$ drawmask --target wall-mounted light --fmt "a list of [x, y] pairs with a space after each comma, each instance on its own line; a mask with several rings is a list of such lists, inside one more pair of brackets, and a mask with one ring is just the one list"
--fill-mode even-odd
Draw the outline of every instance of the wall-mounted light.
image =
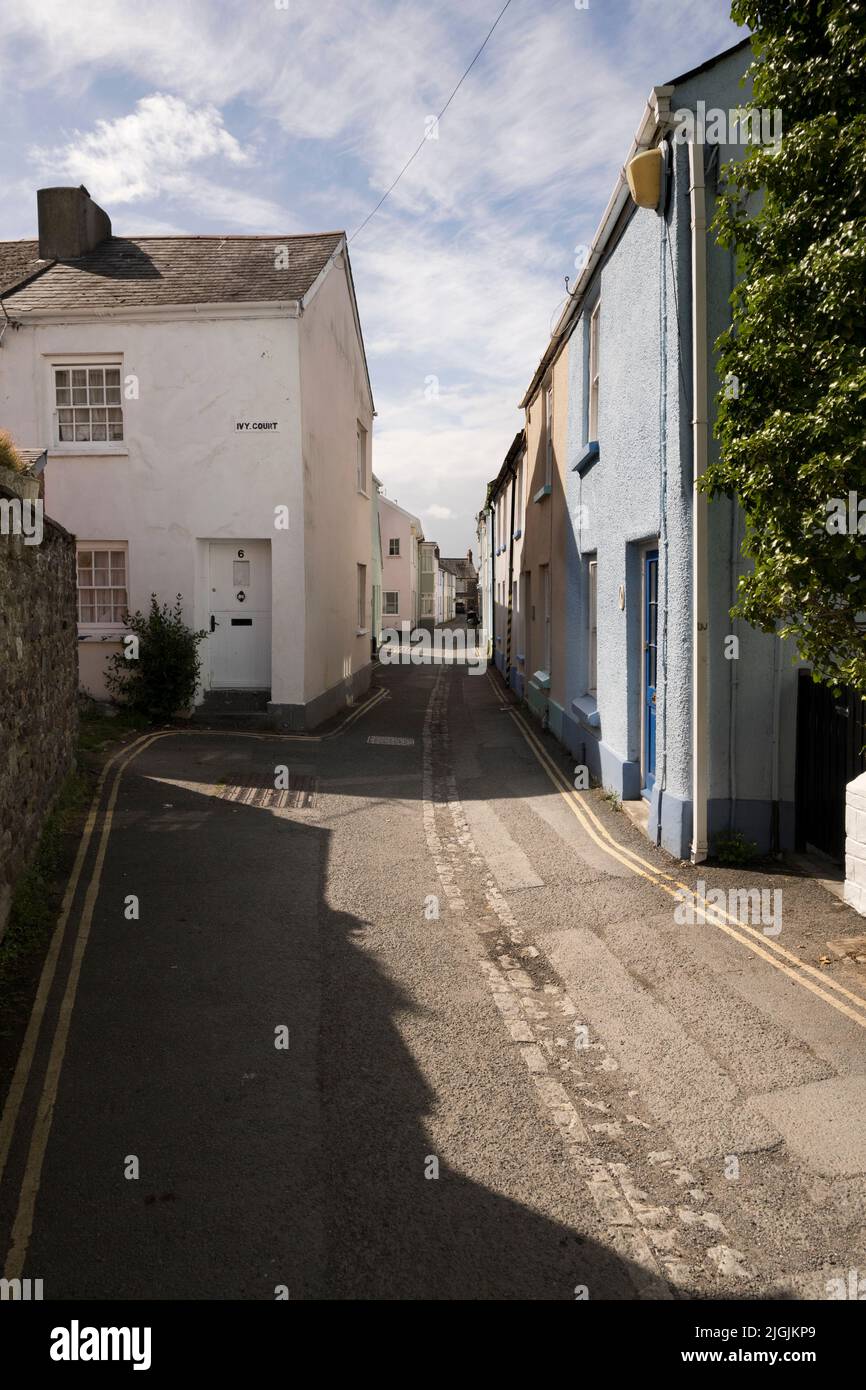
[[665, 203], [668, 159], [668, 145], [664, 143], [637, 155], [627, 165], [626, 174], [631, 197], [637, 206], [657, 210], [661, 210]]

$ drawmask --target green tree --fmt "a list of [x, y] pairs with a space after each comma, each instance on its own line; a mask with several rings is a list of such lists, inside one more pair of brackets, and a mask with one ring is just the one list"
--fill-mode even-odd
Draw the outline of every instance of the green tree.
[[134, 710], [159, 720], [164, 720], [189, 707], [193, 700], [200, 672], [198, 645], [207, 635], [204, 630], [195, 632], [184, 623], [182, 615], [182, 597], [178, 593], [173, 610], [167, 604], [159, 605], [156, 595], [152, 594], [148, 614], [126, 614], [128, 632], [138, 640], [135, 644], [124, 642], [124, 649], [113, 654], [106, 664], [106, 684], [113, 695]]
[[[866, 7], [861, 0], [732, 0], [732, 18], [752, 28], [756, 59], [751, 68], [754, 107], [782, 112], [782, 138], [777, 147], [752, 144], [725, 170], [727, 181], [713, 224], [720, 242], [736, 252], [739, 278], [733, 298], [733, 323], [719, 341], [721, 371], [730, 385], [720, 395], [717, 430], [721, 458], [708, 468], [702, 484], [709, 493], [737, 497], [748, 519], [745, 549], [755, 565], [741, 580], [735, 613], [760, 629], [792, 636], [819, 679], [828, 684], [850, 683], [866, 695], [866, 505], [857, 517], [856, 502], [866, 503]], [[849, 510], [849, 494], [856, 494], [854, 530], [840, 525], [841, 506]]]

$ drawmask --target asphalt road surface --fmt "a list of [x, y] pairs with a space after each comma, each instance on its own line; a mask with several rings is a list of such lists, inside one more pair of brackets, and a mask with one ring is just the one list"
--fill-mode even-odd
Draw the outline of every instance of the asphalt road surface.
[[[0, 1220], [7, 1275], [43, 1278], [45, 1299], [492, 1299], [826, 1297], [832, 1280], [866, 1269], [866, 976], [852, 961], [821, 962], [828, 941], [856, 931], [858, 920], [816, 883], [787, 874], [758, 881], [785, 894], [781, 935], [678, 924], [664, 877], [696, 876], [665, 857], [598, 790], [567, 795], [572, 769], [552, 740], [520, 720], [497, 678], [450, 666], [381, 668], [378, 698], [336, 736], [312, 741], [232, 732], [172, 732], [141, 743], [112, 794], [112, 770], [82, 866], [37, 1037], [32, 1026], [2, 1122]], [[744, 873], [706, 871], [704, 879], [737, 887]]]

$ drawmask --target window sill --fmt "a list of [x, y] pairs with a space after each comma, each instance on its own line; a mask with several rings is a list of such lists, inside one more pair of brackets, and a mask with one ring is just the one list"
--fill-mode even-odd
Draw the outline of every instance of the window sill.
[[522, 538], [522, 529], [519, 529], [513, 533], [512, 539], [516, 540]]
[[122, 643], [128, 630], [125, 626], [100, 627], [78, 624], [78, 641], [90, 641]]
[[129, 457], [129, 447], [122, 443], [73, 444], [65, 443], [60, 443], [49, 447], [48, 454], [49, 461], [54, 458], [69, 457], [104, 457], [108, 456], [123, 457]]
[[525, 661], [525, 655], [518, 652], [517, 659], [522, 665]]
[[533, 502], [538, 503], [544, 498], [551, 495], [552, 489], [552, 485], [548, 483], [540, 488], [533, 497]]
[[357, 627], [356, 630], [356, 637], [367, 635], [370, 630], [365, 627]]
[[533, 673], [533, 680], [539, 689], [545, 690], [549, 690], [550, 686], [550, 673], [546, 671], [540, 670]]
[[572, 466], [572, 471], [577, 472], [581, 477], [599, 458], [600, 454], [600, 450], [598, 441], [588, 441], [580, 452]]
[[600, 714], [595, 697], [588, 693], [577, 699], [572, 700], [572, 709], [584, 725], [590, 729], [597, 730], [601, 727]]

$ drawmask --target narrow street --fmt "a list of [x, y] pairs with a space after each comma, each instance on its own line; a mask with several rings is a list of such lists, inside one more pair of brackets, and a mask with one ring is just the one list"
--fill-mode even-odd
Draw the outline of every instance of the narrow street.
[[[464, 666], [393, 666], [379, 668], [373, 701], [333, 735], [315, 739], [243, 732], [164, 731], [135, 745], [140, 749], [121, 776], [110, 821], [97, 819], [82, 865], [38, 1036], [30, 1030], [0, 1126], [1, 1222], [7, 1277], [42, 1278], [46, 1299], [526, 1299], [827, 1297], [826, 1283], [864, 1265], [866, 976], [855, 965], [813, 966], [846, 910], [815, 881], [781, 877], [761, 885], [784, 888], [784, 928], [778, 942], [711, 926], [678, 925], [663, 876], [696, 876], [655, 850], [599, 790], [568, 795], [570, 767], [553, 743], [512, 706], [495, 674], [473, 675]], [[114, 770], [107, 777], [101, 811], [110, 810]]]

